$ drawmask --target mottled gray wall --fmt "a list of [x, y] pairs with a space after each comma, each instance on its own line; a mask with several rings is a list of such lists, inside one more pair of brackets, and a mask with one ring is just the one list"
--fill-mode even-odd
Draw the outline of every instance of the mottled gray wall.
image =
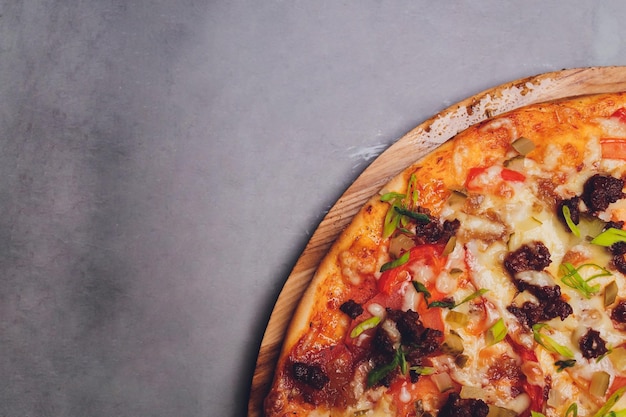
[[448, 105], [482, 90], [513, 79], [562, 68], [626, 63], [625, 3], [582, 1], [337, 2], [331, 1], [122, 1], [118, 0], [16, 1], [0, 1], [0, 416], [205, 416], [244, 415], [255, 357], [271, 308], [292, 266], [327, 209], [375, 156], [409, 129]]

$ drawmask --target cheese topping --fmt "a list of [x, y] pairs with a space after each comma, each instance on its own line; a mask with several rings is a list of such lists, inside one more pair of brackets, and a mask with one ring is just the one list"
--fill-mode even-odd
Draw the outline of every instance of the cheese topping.
[[[472, 142], [451, 144], [446, 169], [434, 164], [424, 173], [425, 181], [437, 182], [436, 190], [419, 194], [420, 168], [415, 169], [396, 193], [386, 220], [385, 229], [393, 228], [390, 238], [380, 240], [357, 239], [337, 254], [336, 264], [351, 300], [362, 309], [346, 306], [352, 329], [369, 318], [377, 323], [323, 351], [302, 355], [313, 364], [298, 369], [292, 395], [306, 394], [307, 403], [318, 404], [309, 415], [330, 416], [437, 415], [450, 391], [460, 394], [460, 401], [478, 400], [491, 406], [489, 413], [509, 417], [537, 412], [549, 417], [563, 417], [573, 403], [580, 417], [593, 416], [617, 389], [626, 385], [626, 324], [617, 319], [614, 312], [626, 297], [626, 279], [610, 249], [590, 241], [606, 227], [618, 228], [626, 218], [626, 197], [614, 198], [600, 209], [590, 207], [586, 197], [588, 180], [596, 175], [626, 179], [626, 162], [604, 155], [602, 137], [626, 138], [626, 122], [614, 117], [597, 118], [574, 129], [553, 132], [560, 140], [536, 144], [538, 148], [521, 157], [510, 145], [524, 129], [514, 118], [502, 117], [475, 130], [475, 135], [484, 135], [484, 154]], [[402, 244], [388, 251], [390, 241], [402, 234]], [[620, 399], [613, 410], [626, 409], [626, 400]], [[613, 301], [604, 296], [608, 287], [614, 287]], [[570, 200], [577, 201], [567, 212], [561, 208]], [[572, 112], [567, 119], [576, 122]], [[449, 198], [448, 204], [436, 199]]]

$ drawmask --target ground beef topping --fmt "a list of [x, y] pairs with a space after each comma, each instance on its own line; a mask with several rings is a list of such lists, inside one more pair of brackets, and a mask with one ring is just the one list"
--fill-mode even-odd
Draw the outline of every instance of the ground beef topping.
[[403, 344], [412, 344], [418, 342], [422, 333], [424, 332], [424, 327], [419, 318], [419, 314], [411, 310], [404, 312], [400, 310], [387, 309], [387, 316], [396, 323], [398, 329], [401, 335]]
[[611, 319], [619, 323], [626, 323], [626, 300], [621, 300], [613, 309], [611, 315]]
[[608, 352], [608, 350], [606, 347], [606, 343], [601, 337], [599, 332], [590, 328], [587, 333], [579, 339], [579, 346], [583, 356], [588, 359], [594, 358], [598, 358]]
[[375, 352], [379, 354], [379, 357], [384, 357], [376, 362], [382, 363], [389, 362], [395, 353], [394, 341], [389, 333], [382, 326], [378, 326], [375, 333], [372, 341], [372, 345]]
[[356, 318], [363, 313], [363, 309], [361, 305], [355, 302], [354, 300], [350, 299], [344, 303], [340, 306], [340, 310], [346, 314], [352, 319]]
[[[385, 322], [377, 327], [372, 342], [371, 359], [375, 366], [374, 371], [386, 368], [397, 359], [398, 352], [401, 352], [409, 366], [420, 365], [423, 359], [432, 354], [438, 352], [441, 345], [442, 331], [425, 327], [420, 320], [419, 314], [411, 310], [405, 311], [387, 308]], [[375, 385], [389, 386], [399, 373], [399, 368], [387, 369], [385, 374]], [[392, 335], [385, 329], [390, 327], [389, 322], [397, 331], [399, 336]], [[411, 380], [417, 380], [418, 374], [411, 374]]]
[[[578, 225], [580, 221], [580, 210], [579, 206], [580, 198], [577, 196], [573, 197], [573, 198], [560, 201], [557, 206], [557, 216], [566, 227], [567, 225], [563, 212], [563, 207], [568, 207], [570, 216], [570, 218], [574, 224]], [[565, 230], [570, 230], [568, 226]]]
[[626, 242], [618, 242], [610, 246], [610, 250], [613, 255], [613, 264], [616, 269], [621, 273], [626, 274]]
[[516, 274], [530, 270], [541, 271], [551, 264], [549, 249], [542, 242], [536, 241], [529, 244], [523, 245], [518, 249], [507, 254], [504, 261], [505, 268], [512, 278], [519, 291], [528, 291], [538, 299], [538, 303], [526, 302], [520, 307], [512, 305], [507, 308], [522, 323], [530, 327], [536, 323], [549, 320], [558, 317], [563, 320], [573, 313], [572, 307], [561, 298], [560, 286], [537, 286], [516, 278]]
[[455, 235], [460, 226], [460, 221], [457, 219], [451, 221], [447, 220], [442, 223], [436, 218], [428, 216], [432, 219], [429, 223], [424, 224], [418, 223], [416, 227], [415, 236], [416, 245], [438, 243], [446, 243], [451, 237]]
[[599, 174], [595, 174], [586, 181], [583, 187], [582, 199], [591, 213], [596, 214], [607, 209], [608, 205], [626, 197], [626, 194], [623, 193], [624, 181], [620, 179], [610, 176], [606, 176]]
[[299, 381], [317, 390], [322, 389], [329, 381], [329, 379], [320, 366], [301, 362], [295, 362], [292, 366], [293, 375], [295, 380]]
[[551, 264], [551, 260], [549, 250], [541, 241], [535, 241], [528, 244], [523, 245], [515, 251], [509, 252], [505, 258], [504, 263], [505, 268], [512, 277], [517, 273], [530, 270], [541, 271]]
[[557, 317], [563, 320], [573, 313], [572, 307], [561, 298], [560, 287], [556, 286], [549, 286], [543, 287], [533, 286], [529, 286], [528, 290], [539, 299], [539, 303], [526, 302], [520, 307], [512, 305], [507, 308], [520, 322], [530, 327], [537, 323], [547, 321]]
[[438, 413], [438, 417], [486, 417], [489, 412], [489, 407], [483, 400], [477, 399], [461, 399], [458, 393], [453, 392], [449, 396], [447, 400]]

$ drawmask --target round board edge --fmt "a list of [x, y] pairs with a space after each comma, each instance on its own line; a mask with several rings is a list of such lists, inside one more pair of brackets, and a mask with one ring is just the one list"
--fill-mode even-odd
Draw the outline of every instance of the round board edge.
[[365, 169], [339, 199], [320, 223], [296, 263], [285, 283], [272, 310], [259, 350], [252, 380], [248, 405], [248, 417], [263, 417], [263, 402], [272, 382], [275, 364], [281, 349], [283, 339], [298, 303], [312, 278], [319, 263], [337, 237], [367, 200], [389, 181], [405, 168], [466, 128], [486, 119], [527, 105], [582, 95], [626, 91], [626, 66], [577, 68], [545, 73], [516, 80], [483, 91], [446, 108], [408, 132], [382, 153]]

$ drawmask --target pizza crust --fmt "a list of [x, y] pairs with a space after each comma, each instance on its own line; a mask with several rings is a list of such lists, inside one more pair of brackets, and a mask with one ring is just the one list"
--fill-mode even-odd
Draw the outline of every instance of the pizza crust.
[[[600, 137], [607, 130], [606, 123], [598, 118], [607, 118], [619, 108], [626, 106], [626, 95], [620, 93], [578, 97], [533, 105], [504, 114], [470, 127], [403, 171], [389, 182], [381, 192], [405, 192], [412, 173], [419, 177], [420, 206], [429, 209], [433, 216], [446, 215], [445, 203], [454, 189], [466, 192], [471, 169], [489, 167], [519, 156], [510, 144], [519, 137], [529, 138], [537, 146], [524, 161], [526, 172], [550, 172], [552, 178], [535, 178], [536, 193], [547, 207], [554, 207], [559, 198], [564, 199], [580, 193], [590, 171], [604, 169], [616, 174], [624, 174], [622, 162], [599, 165]], [[269, 415], [282, 415], [288, 410], [297, 411], [301, 403], [289, 405], [283, 384], [284, 370], [295, 350], [303, 355], [310, 351], [319, 351], [342, 341], [351, 321], [337, 308], [343, 303], [349, 290], [359, 283], [359, 277], [368, 274], [378, 278], [381, 265], [389, 260], [386, 241], [382, 236], [383, 221], [390, 205], [380, 201], [380, 195], [375, 195], [363, 206], [324, 257], [298, 306], [288, 329], [278, 362], [272, 391], [266, 402]], [[516, 192], [511, 185], [504, 182], [489, 191], [505, 199]], [[494, 231], [492, 236], [478, 236], [482, 241], [502, 239], [502, 234], [512, 231]], [[513, 208], [503, 212], [494, 206], [492, 216], [513, 215]], [[482, 224], [475, 229], [465, 228], [464, 233], [486, 233]], [[486, 173], [481, 187], [491, 187], [494, 181]], [[307, 415], [313, 415], [314, 407], [303, 405]], [[623, 215], [622, 208], [618, 207], [615, 212], [617, 217]], [[565, 257], [564, 252], [556, 257]]]

